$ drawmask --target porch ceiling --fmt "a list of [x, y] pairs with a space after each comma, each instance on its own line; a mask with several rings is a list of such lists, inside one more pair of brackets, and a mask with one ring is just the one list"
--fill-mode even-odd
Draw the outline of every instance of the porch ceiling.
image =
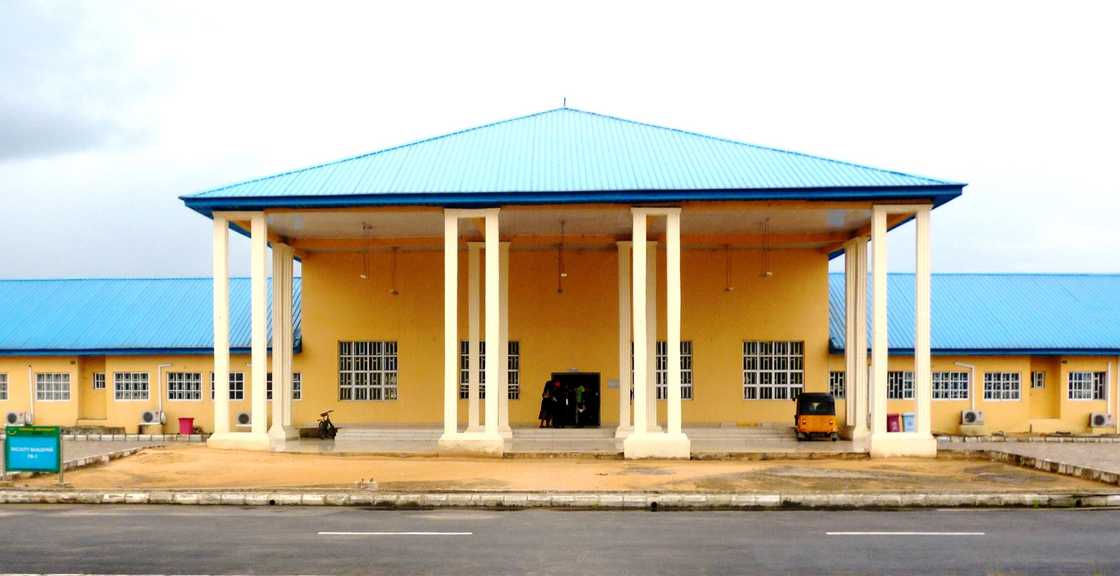
[[[774, 247], [828, 248], [866, 229], [870, 221], [870, 205], [863, 203], [753, 203], [748, 205], [706, 204], [684, 205], [681, 220], [682, 242], [691, 246], [730, 244], [740, 246], [767, 244]], [[438, 209], [409, 209], [395, 208], [378, 210], [312, 210], [267, 212], [270, 232], [285, 238], [304, 251], [345, 251], [378, 246], [440, 246], [442, 231], [442, 212]], [[560, 240], [562, 223], [565, 241], [572, 244], [605, 244], [630, 238], [631, 229], [630, 207], [620, 205], [503, 207], [500, 218], [502, 239], [526, 246], [556, 243]], [[481, 223], [464, 219], [459, 226], [463, 240], [482, 240]], [[664, 219], [654, 218], [649, 223], [651, 236], [655, 238], [664, 233]]]

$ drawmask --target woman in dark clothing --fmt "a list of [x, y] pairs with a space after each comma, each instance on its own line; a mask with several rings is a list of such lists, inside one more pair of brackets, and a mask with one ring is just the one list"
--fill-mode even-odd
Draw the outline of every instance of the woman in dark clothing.
[[551, 427], [552, 423], [551, 409], [552, 407], [552, 400], [550, 391], [547, 385], [542, 393], [542, 397], [539, 414], [539, 428]]

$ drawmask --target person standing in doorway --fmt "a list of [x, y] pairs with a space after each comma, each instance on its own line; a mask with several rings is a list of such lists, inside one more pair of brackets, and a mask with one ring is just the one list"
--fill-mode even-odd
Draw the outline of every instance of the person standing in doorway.
[[542, 392], [542, 397], [539, 414], [539, 428], [552, 427], [552, 415], [553, 401], [550, 389], [551, 382], [546, 382], [545, 386]]

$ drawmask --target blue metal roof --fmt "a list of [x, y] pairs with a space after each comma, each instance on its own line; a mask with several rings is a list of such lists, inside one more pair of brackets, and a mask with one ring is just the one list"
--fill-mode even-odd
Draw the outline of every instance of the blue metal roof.
[[940, 204], [960, 194], [964, 184], [870, 167], [647, 124], [569, 108], [561, 108], [481, 126], [333, 162], [209, 190], [181, 197], [188, 206], [208, 215], [213, 210], [372, 205], [428, 205], [447, 206], [597, 202], [660, 202], [696, 200], [929, 198]]
[[[0, 280], [0, 355], [17, 355], [192, 354], [210, 353], [213, 347], [212, 282], [211, 278], [150, 278], [146, 279], [98, 279]], [[250, 347], [250, 281], [246, 278], [232, 278], [230, 282], [230, 344], [236, 352], [246, 352]], [[301, 282], [294, 279], [294, 344], [298, 351], [301, 342], [300, 326]], [[271, 307], [269, 303], [269, 323], [271, 327]]]
[[[931, 287], [931, 347], [934, 352], [982, 354], [1080, 354], [1101, 353], [1120, 354], [1120, 275], [1038, 274], [934, 274]], [[914, 345], [914, 274], [889, 274], [888, 279], [888, 326], [889, 348], [896, 353], [911, 353]], [[845, 304], [843, 274], [830, 274], [830, 347], [835, 351], [843, 350], [845, 343]]]

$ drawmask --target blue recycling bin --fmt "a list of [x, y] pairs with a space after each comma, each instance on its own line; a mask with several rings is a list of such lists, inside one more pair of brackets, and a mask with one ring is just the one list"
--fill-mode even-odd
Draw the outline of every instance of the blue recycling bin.
[[907, 412], [902, 414], [903, 426], [903, 432], [916, 432], [916, 416], [914, 412]]

